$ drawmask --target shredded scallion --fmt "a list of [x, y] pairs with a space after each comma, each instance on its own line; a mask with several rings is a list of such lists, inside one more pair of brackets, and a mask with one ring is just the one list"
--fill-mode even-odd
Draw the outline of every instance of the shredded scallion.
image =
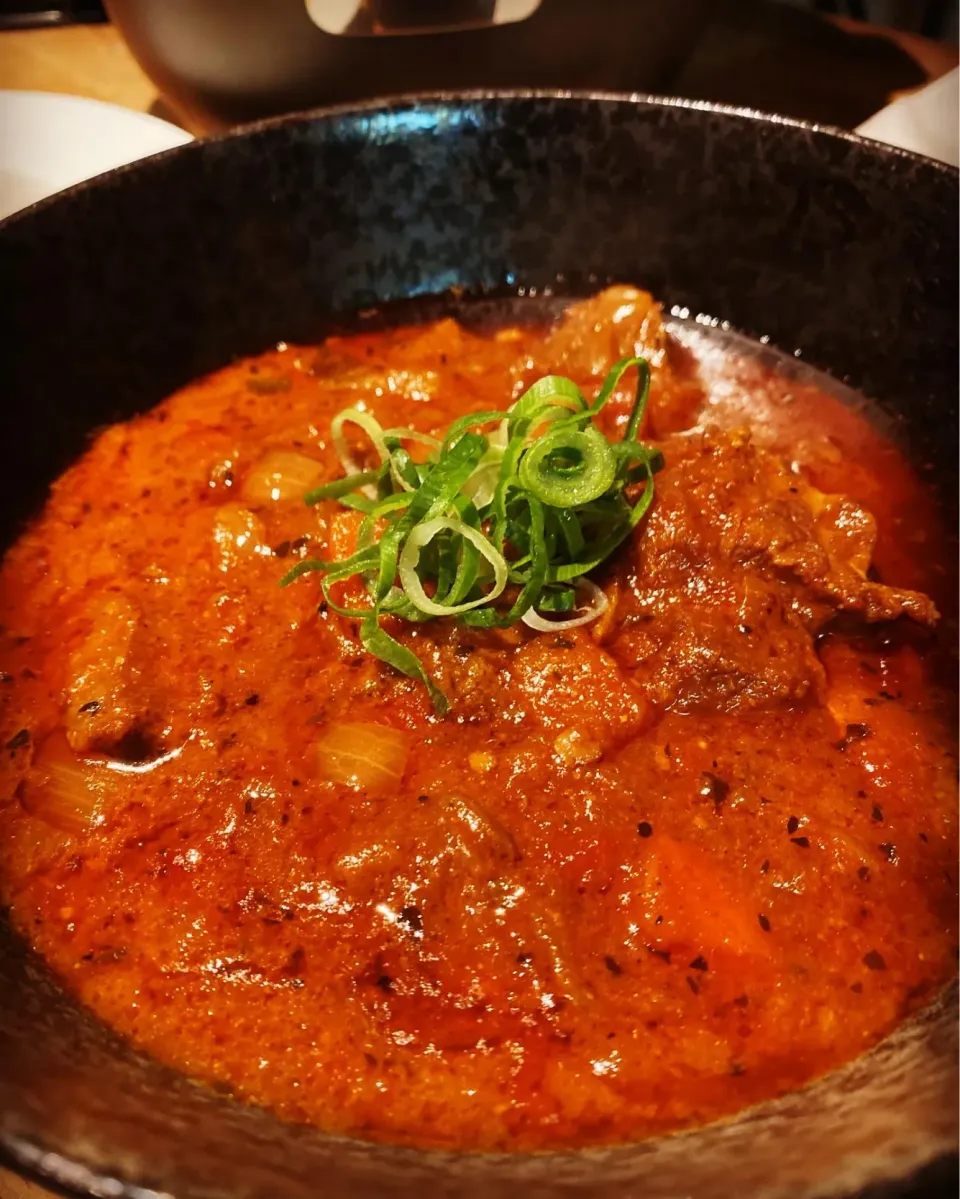
[[[332, 423], [333, 441], [346, 476], [312, 490], [303, 497], [309, 506], [328, 499], [363, 513], [356, 551], [344, 560], [302, 560], [280, 581], [284, 587], [306, 573], [319, 572], [325, 601], [337, 612], [360, 620], [360, 639], [368, 652], [426, 686], [439, 715], [450, 705], [417, 656], [381, 626], [385, 614], [413, 622], [450, 617], [477, 628], [507, 627], [522, 619], [535, 630], [571, 628], [597, 618], [606, 607], [605, 596], [586, 576], [611, 555], [636, 527], [653, 501], [654, 473], [664, 465], [661, 451], [636, 440], [649, 394], [650, 368], [642, 357], [626, 357], [613, 366], [592, 405], [570, 379], [550, 375], [535, 382], [507, 412], [492, 410], [462, 416], [437, 439], [410, 429], [383, 429], [369, 412], [354, 408], [339, 413]], [[637, 392], [621, 441], [609, 441], [593, 422], [626, 371], [637, 367]], [[343, 426], [355, 424], [368, 436], [380, 465], [361, 470], [348, 445]], [[347, 608], [334, 600], [330, 588], [355, 577], [362, 579], [368, 598], [363, 607]], [[407, 446], [424, 445], [429, 453], [419, 461]]]

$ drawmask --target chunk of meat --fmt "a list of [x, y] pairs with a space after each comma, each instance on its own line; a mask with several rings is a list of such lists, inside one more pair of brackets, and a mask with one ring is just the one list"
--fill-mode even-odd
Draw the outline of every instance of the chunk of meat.
[[[649, 293], [626, 285], [609, 287], [590, 299], [571, 305], [557, 329], [547, 338], [537, 362], [538, 374], [553, 373], [568, 375], [591, 397], [615, 362], [627, 356], [644, 356], [650, 364], [652, 375], [650, 399], [645, 420], [645, 431], [659, 437], [691, 426], [704, 400], [688, 351], [670, 339], [663, 324], [661, 308]], [[625, 422], [635, 396], [636, 376], [631, 370], [611, 397], [599, 423], [610, 433]], [[535, 377], [526, 370], [524, 376], [528, 384]]]
[[[569, 932], [570, 916], [560, 899], [534, 883], [525, 865], [523, 850], [510, 829], [478, 800], [455, 793], [432, 797], [412, 810], [381, 812], [370, 852], [338, 860], [334, 875], [363, 929], [363, 945], [356, 962], [357, 996], [372, 1020], [418, 1042], [467, 1049], [486, 1037], [516, 1035], [525, 1022], [551, 1018], [555, 995], [574, 1002], [584, 993], [574, 965]], [[403, 835], [414, 827], [419, 848], [416, 863], [396, 868], [403, 861], [394, 845]], [[492, 951], [508, 922], [517, 949], [507, 954]]]
[[758, 919], [759, 902], [751, 903], [743, 884], [711, 855], [692, 844], [661, 836], [645, 865], [646, 884], [639, 903], [631, 907], [631, 915], [641, 926], [649, 943], [669, 951], [680, 950], [713, 954], [721, 950], [739, 956], [768, 957], [771, 951], [771, 944]]
[[476, 878], [492, 881], [512, 866], [522, 860], [522, 855], [513, 836], [506, 827], [479, 804], [460, 795], [453, 795], [439, 800], [440, 817], [450, 852], [461, 855], [466, 870]]
[[740, 523], [732, 522], [721, 543], [734, 561], [761, 560], [802, 584], [817, 601], [825, 601], [833, 608], [856, 612], [870, 622], [892, 620], [905, 614], [922, 624], [934, 625], [938, 615], [930, 598], [917, 592], [886, 586], [867, 578], [878, 531], [872, 514], [845, 496], [824, 494], [790, 471], [776, 457], [751, 446], [744, 437], [733, 441], [732, 448], [741, 460], [736, 507]]
[[954, 753], [931, 714], [937, 697], [936, 684], [924, 668], [921, 657], [908, 645], [893, 646], [880, 660], [861, 653], [837, 638], [827, 637], [821, 651], [827, 678], [826, 703], [837, 725], [838, 743], [848, 757], [863, 764], [868, 788], [882, 798], [888, 816], [898, 808], [910, 809], [922, 795], [924, 804], [945, 801], [956, 793], [956, 763]]
[[650, 293], [628, 286], [612, 286], [589, 299], [569, 306], [558, 329], [547, 340], [544, 353], [573, 376], [577, 382], [587, 382], [604, 376], [614, 362], [627, 355], [644, 354], [654, 368], [664, 366], [667, 354], [667, 336], [663, 327], [661, 309]]
[[603, 748], [617, 744], [640, 732], [649, 720], [650, 706], [643, 694], [627, 679], [613, 657], [579, 630], [572, 630], [561, 636], [542, 636], [532, 639], [512, 657], [509, 668], [512, 679], [526, 700], [530, 712], [544, 728], [552, 730], [575, 730], [579, 736], [590, 738]]
[[71, 655], [69, 663], [68, 701], [65, 719], [67, 740], [74, 751], [81, 752], [117, 741], [132, 730], [144, 715], [148, 704], [143, 693], [141, 671], [133, 660], [132, 647], [142, 617], [137, 607], [122, 595], [114, 594], [91, 601], [88, 607], [89, 631]]
[[384, 426], [418, 424], [418, 415], [409, 404], [424, 405], [423, 420], [430, 424], [435, 414], [437, 428], [444, 428], [451, 418], [448, 406], [450, 396], [457, 397], [457, 416], [464, 411], [509, 404], [517, 349], [511, 338], [488, 339], [476, 335], [449, 317], [425, 325], [330, 339], [314, 354], [309, 372], [322, 380], [325, 387], [337, 388], [344, 406], [364, 402], [376, 413]]
[[[69, 658], [64, 690], [63, 724], [71, 750], [81, 755], [101, 754], [131, 762], [151, 761], [167, 749], [183, 742], [188, 735], [197, 709], [211, 702], [195, 673], [187, 679], [174, 678], [170, 669], [172, 639], [162, 600], [136, 603], [117, 591], [89, 600], [85, 612], [85, 629]], [[197, 691], [176, 712], [171, 697], [179, 686], [182, 695], [196, 679]], [[224, 608], [214, 603], [205, 615], [222, 620]]]
[[824, 675], [814, 649], [813, 637], [839, 611], [855, 612], [870, 622], [906, 615], [928, 624], [937, 619], [931, 600], [918, 593], [884, 586], [867, 578], [876, 529], [871, 515], [849, 500], [817, 492], [773, 455], [751, 445], [746, 435], [695, 434], [674, 439], [666, 446], [667, 467], [657, 479], [657, 497], [648, 522], [635, 543], [633, 571], [619, 613], [611, 650], [621, 663], [633, 669], [658, 704], [689, 710], [736, 711], [804, 698], [820, 691]]

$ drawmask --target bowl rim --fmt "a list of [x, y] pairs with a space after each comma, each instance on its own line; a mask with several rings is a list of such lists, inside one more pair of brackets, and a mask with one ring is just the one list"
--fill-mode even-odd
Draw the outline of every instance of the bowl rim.
[[[293, 111], [252, 121], [155, 153], [77, 183], [0, 219], [0, 240], [6, 232], [80, 196], [96, 196], [132, 173], [149, 174], [175, 156], [207, 153], [206, 147], [240, 141], [287, 127], [308, 126], [332, 120], [416, 108], [453, 108], [470, 104], [523, 101], [563, 101], [656, 110], [678, 110], [793, 130], [800, 134], [844, 142], [882, 160], [932, 170], [944, 180], [960, 183], [960, 167], [835, 126], [743, 106], [637, 91], [629, 92], [601, 89], [476, 88], [414, 91]], [[43, 1147], [30, 1138], [0, 1131], [0, 1167], [64, 1196], [108, 1196], [112, 1199], [180, 1199], [177, 1195], [139, 1185]], [[816, 1086], [864, 1061], [923, 1016], [944, 1006], [957, 1007], [957, 977], [945, 982], [928, 1004], [902, 1021], [883, 1039], [860, 1055], [780, 1098], [764, 1101], [706, 1124], [676, 1130], [649, 1140], [688, 1139], [706, 1128], [726, 1124]], [[491, 1159], [542, 1157], [596, 1156], [599, 1165], [608, 1151], [636, 1149], [642, 1142], [531, 1154], [471, 1153], [471, 1157]], [[439, 1158], [465, 1156], [456, 1150], [410, 1150], [416, 1154]], [[914, 1164], [914, 1170], [945, 1159], [943, 1153]], [[365, 1144], [354, 1137], [331, 1137], [352, 1145]]]
[[9, 228], [77, 195], [96, 192], [132, 172], [145, 171], [175, 155], [202, 153], [205, 146], [239, 140], [287, 126], [304, 125], [329, 119], [407, 108], [451, 106], [488, 101], [564, 100], [705, 113], [788, 129], [847, 142], [881, 158], [934, 169], [946, 179], [960, 180], [960, 169], [940, 160], [827, 123], [821, 123], [755, 108], [640, 91], [626, 92], [602, 89], [475, 88], [414, 91], [293, 111], [241, 124], [225, 131], [196, 136], [192, 141], [149, 155], [87, 179], [43, 198], [0, 219], [0, 237]]

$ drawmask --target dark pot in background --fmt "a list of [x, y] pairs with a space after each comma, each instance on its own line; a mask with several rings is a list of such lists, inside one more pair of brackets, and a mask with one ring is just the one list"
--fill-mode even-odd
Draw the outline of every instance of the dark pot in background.
[[[596, 87], [629, 90], [662, 90], [688, 50], [691, 29], [699, 26], [710, 4], [704, 0], [601, 0], [599, 18], [595, 7], [578, 0], [475, 0], [262, 0], [106, 0], [109, 15], [161, 92], [202, 125], [220, 126], [324, 104], [413, 91], [471, 87]], [[349, 22], [343, 37], [328, 31], [344, 25], [339, 13], [362, 5], [359, 18]], [[506, 8], [508, 15], [533, 12], [524, 19], [496, 24]], [[369, 37], [375, 27], [393, 32]]]
[[887, 103], [892, 92], [919, 86], [926, 77], [911, 57], [885, 38], [852, 36], [816, 15], [770, 0], [200, 0], [105, 0], [107, 9], [139, 61], [177, 113], [196, 129], [222, 129], [232, 124], [315, 106], [425, 90], [524, 87], [656, 92], [743, 105], [852, 128]]
[[[166, 153], [62, 194], [0, 225], [0, 276], [16, 302], [0, 330], [6, 385], [0, 413], [0, 546], [6, 545], [95, 427], [146, 409], [191, 378], [277, 341], [319, 338], [337, 313], [458, 287], [489, 296], [550, 287], [581, 295], [614, 279], [648, 286], [669, 305], [711, 314], [802, 357], [876, 398], [947, 496], [956, 496], [957, 174], [952, 169], [868, 142], [772, 118], [656, 100], [517, 95], [426, 98], [291, 118]], [[74, 1003], [0, 918], [0, 1157], [77, 1191], [141, 1199], [380, 1199], [527, 1197], [531, 1199], [815, 1199], [859, 1193], [863, 1199], [956, 1194], [957, 997], [952, 987], [872, 1051], [806, 1089], [700, 1129], [598, 1151], [518, 1155], [424, 1152], [330, 1136], [237, 1103], [138, 1054]]]

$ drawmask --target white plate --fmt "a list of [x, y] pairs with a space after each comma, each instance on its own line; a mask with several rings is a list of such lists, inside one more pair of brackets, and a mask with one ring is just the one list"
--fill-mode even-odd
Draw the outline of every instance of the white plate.
[[90, 99], [50, 93], [0, 90], [0, 218], [58, 191], [116, 167], [193, 140], [190, 134], [172, 124], [139, 112]]
[[960, 160], [960, 70], [955, 69], [925, 87], [887, 106], [858, 127], [857, 133], [958, 166]]

